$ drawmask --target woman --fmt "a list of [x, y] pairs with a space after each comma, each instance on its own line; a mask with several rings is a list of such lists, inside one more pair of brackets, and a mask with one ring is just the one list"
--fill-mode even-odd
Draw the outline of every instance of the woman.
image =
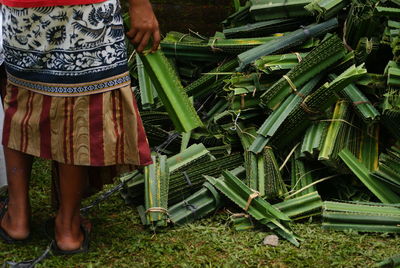
[[[107, 166], [125, 164], [146, 165], [151, 162], [149, 148], [131, 89], [127, 65], [124, 35], [118, 0], [0, 0], [3, 5], [3, 29], [5, 60], [8, 78], [7, 91], [4, 104], [5, 114], [3, 138], [7, 169], [9, 200], [8, 204], [0, 204], [4, 213], [0, 213], [0, 235], [7, 243], [26, 239], [30, 232], [29, 220], [30, 216], [30, 207], [28, 195], [28, 186], [33, 156], [51, 159], [58, 162], [60, 185], [60, 204], [55, 220], [55, 232], [56, 248], [62, 253], [76, 253], [86, 247], [88, 228], [81, 219], [79, 211], [88, 166]], [[129, 0], [129, 7], [131, 28], [127, 35], [137, 48], [137, 52], [142, 52], [152, 38], [152, 51], [157, 50], [160, 40], [158, 23], [148, 0]]]

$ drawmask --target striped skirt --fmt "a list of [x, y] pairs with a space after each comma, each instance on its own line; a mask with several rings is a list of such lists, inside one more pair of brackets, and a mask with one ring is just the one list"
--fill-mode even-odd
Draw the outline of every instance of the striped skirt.
[[74, 97], [58, 97], [48, 96], [8, 84], [6, 90], [6, 96], [4, 102], [5, 116], [3, 134], [3, 146], [31, 155], [52, 160], [66, 164], [90, 166], [103, 166], [133, 164], [131, 165], [147, 165], [151, 163], [150, 150], [132, 90], [129, 86], [103, 93]]

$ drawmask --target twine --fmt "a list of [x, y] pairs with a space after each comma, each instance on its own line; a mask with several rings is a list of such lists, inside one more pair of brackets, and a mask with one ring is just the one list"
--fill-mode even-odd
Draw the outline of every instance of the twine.
[[296, 55], [299, 63], [302, 61], [302, 57], [301, 57], [300, 53], [296, 52], [294, 54]]
[[260, 193], [256, 191], [253, 190], [253, 193], [249, 195], [246, 205], [244, 209], [246, 211], [248, 210], [251, 203], [255, 198], [260, 196]]
[[168, 210], [164, 208], [160, 207], [153, 207], [148, 209], [145, 211], [145, 215], [146, 214], [153, 212], [157, 212], [162, 213], [168, 216], [169, 216]]
[[307, 113], [313, 115], [317, 115], [321, 114], [321, 112], [317, 110], [314, 110], [308, 106], [305, 102], [302, 102], [300, 105], [301, 108]]
[[208, 39], [206, 38], [198, 33], [199, 32], [192, 31], [194, 30], [189, 29], [189, 33], [194, 35], [203, 40], [204, 40]]
[[291, 88], [293, 92], [297, 92], [297, 88], [296, 87], [289, 77], [287, 75], [283, 75], [283, 78], [287, 81]]
[[218, 51], [222, 52], [224, 50], [220, 48], [215, 48], [214, 46], [216, 41], [222, 39], [220, 38], [214, 38], [212, 43], [211, 46], [211, 50], [214, 52], [220, 52]]
[[178, 41], [178, 43], [182, 41], [186, 36], [190, 36], [190, 34], [186, 34], [182, 35], [182, 36]]
[[256, 97], [255, 96], [257, 90], [257, 87], [255, 87], [252, 93], [252, 97]]
[[356, 105], [367, 104], [371, 104], [371, 105], [373, 104], [369, 101], [356, 101], [358, 102], [353, 102], [353, 105], [358, 106]]
[[237, 130], [238, 128], [240, 132], [249, 136], [253, 138], [254, 139], [256, 139], [256, 136], [252, 135], [252, 134], [241, 129], [239, 125], [235, 126], [237, 127]]
[[234, 213], [229, 210], [230, 209], [225, 209], [226, 212], [232, 217], [238, 218], [242, 217], [249, 218], [250, 216], [249, 214], [245, 213]]
[[174, 52], [176, 58], [177, 56], [177, 44], [181, 42], [186, 36], [190, 36], [190, 34], [184, 34], [178, 41], [174, 42]]
[[295, 85], [291, 79], [286, 75], [283, 75], [283, 77], [288, 83], [291, 88], [293, 93], [300, 97], [300, 98], [305, 99], [305, 97], [302, 93], [298, 92], [298, 91]]
[[353, 50], [350, 46], [350, 44], [349, 46], [346, 39], [347, 23], [347, 18], [344, 23], [343, 30], [343, 43], [346, 48], [350, 51], [354, 51]]
[[241, 94], [240, 108], [243, 110], [245, 107], [245, 98], [246, 94]]
[[249, 215], [244, 213], [232, 213], [231, 216], [235, 218], [239, 218], [244, 217], [245, 218], [249, 218]]

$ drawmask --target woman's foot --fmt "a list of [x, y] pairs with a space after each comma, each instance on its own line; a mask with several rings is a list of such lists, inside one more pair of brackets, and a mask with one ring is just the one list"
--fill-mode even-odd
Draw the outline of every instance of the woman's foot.
[[12, 239], [17, 241], [20, 240], [24, 240], [28, 237], [30, 233], [29, 220], [29, 212], [19, 209], [11, 204], [7, 204], [6, 202], [2, 201], [0, 204], [0, 229], [7, 235]]
[[89, 231], [90, 226], [81, 227], [86, 223], [82, 219], [80, 213], [82, 194], [87, 181], [87, 167], [83, 166], [78, 166], [67, 164], [58, 163], [59, 173], [59, 184], [60, 192], [59, 196], [60, 204], [55, 221], [55, 238], [57, 247], [62, 251], [66, 252], [79, 250], [84, 247], [84, 242], [88, 237], [87, 235], [86, 238], [82, 229]]
[[23, 153], [6, 147], [4, 147], [4, 151], [6, 162], [7, 176], [8, 188], [7, 186], [8, 196], [8, 202], [3, 201], [0, 205], [4, 212], [0, 220], [0, 226], [4, 234], [5, 234], [14, 240], [24, 240], [29, 236], [30, 230], [30, 213], [29, 190], [29, 180], [31, 172], [32, 161], [33, 157]]
[[72, 222], [67, 221], [63, 220], [61, 216], [57, 216], [55, 220], [55, 236], [56, 244], [59, 249], [63, 251], [73, 251], [81, 249], [84, 243], [85, 238], [84, 233], [82, 229], [83, 227], [89, 234], [92, 227], [90, 221], [79, 216], [77, 217], [73, 217]]

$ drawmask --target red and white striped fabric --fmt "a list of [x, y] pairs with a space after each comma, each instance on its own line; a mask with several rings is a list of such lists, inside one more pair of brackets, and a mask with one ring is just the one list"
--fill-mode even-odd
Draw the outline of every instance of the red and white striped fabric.
[[99, 94], [75, 97], [56, 97], [48, 96], [14, 86], [9, 83], [4, 103], [5, 115], [3, 137], [3, 145], [16, 150], [35, 156], [54, 160], [61, 163], [76, 165], [95, 166], [105, 166], [125, 164], [142, 165], [147, 165], [151, 163], [150, 150], [132, 90], [129, 86]]

